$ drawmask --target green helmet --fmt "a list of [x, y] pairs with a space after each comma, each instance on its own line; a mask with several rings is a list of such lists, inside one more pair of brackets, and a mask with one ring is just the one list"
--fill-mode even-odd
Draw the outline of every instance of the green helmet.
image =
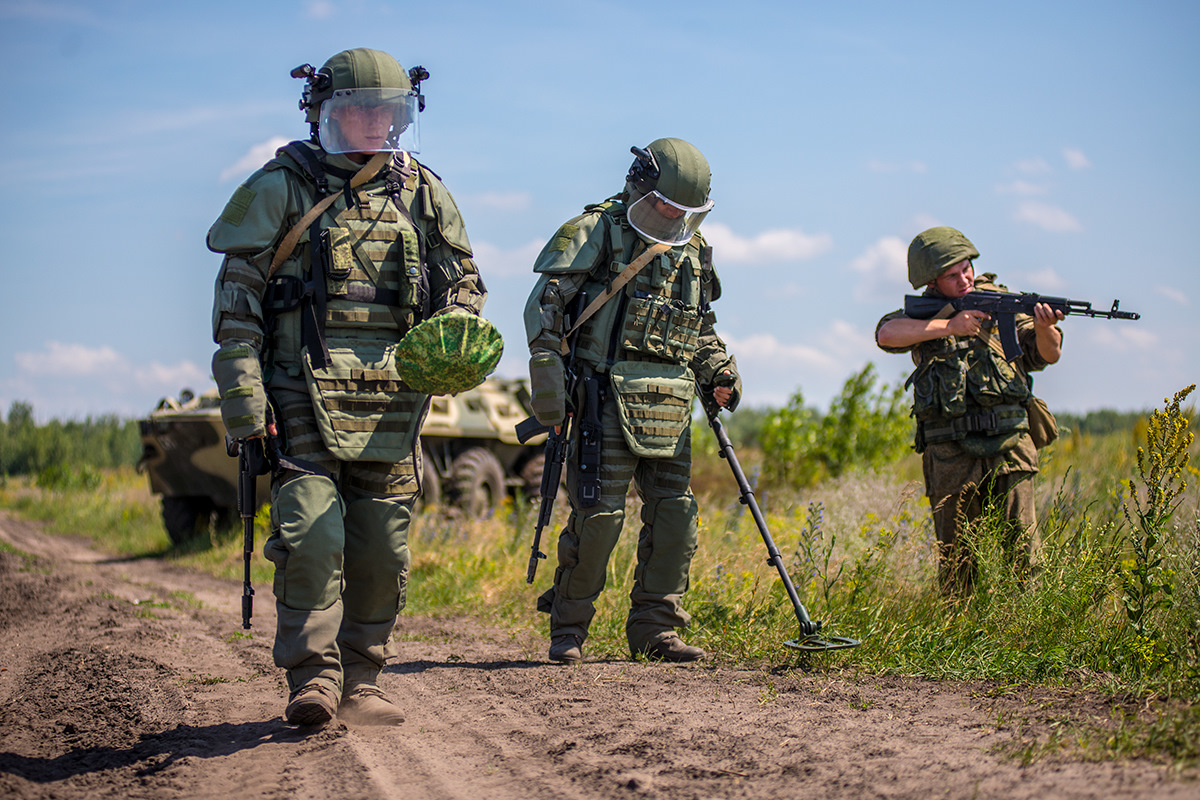
[[711, 173], [707, 160], [695, 146], [681, 139], [663, 137], [652, 142], [644, 149], [630, 148], [636, 157], [626, 177], [630, 200], [627, 217], [631, 225], [645, 238], [674, 245], [682, 244], [690, 239], [713, 204], [709, 197]]
[[321, 103], [333, 96], [335, 90], [363, 88], [391, 88], [411, 91], [413, 87], [408, 74], [394, 57], [384, 52], [366, 48], [358, 48], [340, 52], [332, 57], [315, 73], [309, 65], [303, 65], [292, 71], [293, 77], [305, 77], [309, 79], [299, 105], [306, 113], [306, 119], [310, 124], [319, 122]]
[[503, 351], [502, 337], [493, 324], [487, 320], [466, 312], [454, 311], [438, 315], [422, 322], [407, 333], [397, 346], [395, 354], [396, 368], [402, 379], [412, 388], [427, 394], [456, 394], [477, 387], [496, 368]]
[[917, 235], [909, 246], [907, 260], [909, 280], [914, 289], [920, 289], [938, 278], [944, 271], [965, 259], [972, 260], [979, 257], [979, 252], [971, 242], [959, 231], [950, 227], [941, 226], [928, 229]]

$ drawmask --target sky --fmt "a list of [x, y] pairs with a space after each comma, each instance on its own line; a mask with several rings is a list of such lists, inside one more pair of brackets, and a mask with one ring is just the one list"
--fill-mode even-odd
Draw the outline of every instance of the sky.
[[714, 209], [703, 225], [723, 287], [716, 328], [738, 360], [748, 407], [780, 406], [799, 391], [806, 403], [825, 408], [849, 376], [871, 361], [890, 384], [904, 379], [912, 362], [874, 347], [873, 327], [909, 293], [904, 257], [911, 238], [932, 225], [956, 226], [981, 250], [975, 267], [1013, 288], [1141, 312], [1138, 322], [1067, 317], [1062, 361], [1036, 376], [1035, 391], [1055, 410], [1146, 409], [1200, 378], [1200, 282], [1195, 243], [1200, 191], [1200, 2], [768, 2], [524, 1], [490, 2], [347, 0], [176, 3], [0, 0], [0, 48], [7, 60], [6, 115], [0, 129], [0, 415], [15, 402], [31, 403], [37, 419], [145, 415], [165, 396], [210, 387], [212, 290], [221, 257], [205, 249], [205, 233], [237, 186], [283, 143], [308, 136], [290, 69], [353, 47], [374, 47], [429, 70], [418, 158], [440, 175], [460, 206], [490, 298], [484, 311], [506, 337], [499, 375], [525, 376], [528, 358], [520, 312], [534, 283], [531, 261], [561, 223], [621, 189], [633, 147], [667, 135], [692, 141], [711, 162]]

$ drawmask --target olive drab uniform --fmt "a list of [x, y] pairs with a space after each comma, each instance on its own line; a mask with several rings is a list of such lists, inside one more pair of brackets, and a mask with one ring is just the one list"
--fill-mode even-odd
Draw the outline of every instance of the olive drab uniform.
[[[208, 248], [225, 256], [216, 285], [214, 336], [219, 345], [213, 364], [227, 430], [235, 439], [262, 435], [272, 412], [287, 463], [273, 478], [272, 531], [263, 552], [274, 564], [278, 627], [274, 650], [275, 664], [286, 669], [292, 692], [314, 680], [337, 692], [356, 683], [372, 683], [386, 660], [391, 629], [405, 599], [409, 562], [407, 531], [421, 476], [418, 434], [430, 398], [410, 389], [397, 374], [393, 354], [397, 343], [414, 324], [443, 311], [458, 309], [478, 314], [486, 296], [458, 210], [438, 177], [405, 152], [378, 155], [365, 167], [344, 155], [326, 153], [314, 142], [293, 142], [239, 187], [208, 234]], [[286, 238], [310, 209], [327, 198], [335, 198], [292, 243]]]
[[[913, 388], [913, 415], [916, 420], [915, 450], [923, 455], [924, 477], [941, 552], [940, 580], [947, 591], [971, 588], [975, 563], [971, 555], [958, 538], [965, 525], [981, 515], [986, 504], [999, 504], [1009, 524], [1003, 544], [1020, 568], [1027, 568], [1036, 524], [1032, 477], [1038, 470], [1038, 455], [1029, 431], [1028, 406], [1033, 397], [1031, 373], [1048, 366], [1038, 350], [1032, 316], [1017, 316], [1017, 336], [1024, 353], [1010, 363], [1004, 357], [997, 332], [986, 329], [976, 336], [947, 336], [902, 348], [879, 346], [889, 353], [910, 352], [916, 368], [907, 382]], [[1006, 291], [989, 272], [974, 278], [975, 289]], [[890, 320], [905, 316], [901, 310], [882, 317], [876, 331]]]
[[[728, 369], [731, 384], [736, 380], [736, 365], [713, 328], [715, 318], [709, 305], [721, 295], [710, 249], [697, 232], [684, 244], [662, 249], [621, 291], [584, 322], [570, 342], [574, 352], [566, 358], [579, 377], [573, 402], [575, 418], [568, 454], [566, 486], [573, 511], [558, 541], [558, 563], [552, 588], [539, 598], [538, 609], [550, 614], [551, 636], [573, 634], [584, 640], [604, 586], [608, 560], [622, 529], [629, 483], [633, 480], [643, 503], [627, 633], [632, 653], [645, 652], [691, 619], [681, 604], [697, 539], [698, 506], [690, 490], [690, 419], [696, 384], [711, 390], [715, 376]], [[648, 247], [627, 222], [625, 205], [618, 197], [587, 208], [584, 214], [564, 224], [542, 250], [533, 269], [540, 275], [525, 310], [525, 323], [536, 370], [540, 352], [557, 361], [566, 327], [564, 316], [579, 299], [593, 300]], [[737, 381], [730, 407], [736, 405], [741, 385]]]

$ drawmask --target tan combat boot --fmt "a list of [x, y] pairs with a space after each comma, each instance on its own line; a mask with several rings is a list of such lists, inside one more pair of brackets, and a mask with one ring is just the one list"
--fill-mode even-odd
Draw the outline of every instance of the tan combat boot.
[[343, 694], [338, 717], [347, 723], [355, 725], [394, 726], [403, 723], [404, 717], [402, 713], [380, 688], [370, 683], [358, 683], [348, 687]]
[[579, 663], [582, 659], [582, 638], [573, 634], [565, 634], [552, 637], [548, 655], [549, 660], [567, 664]]
[[649, 659], [680, 663], [697, 661], [702, 659], [706, 656], [706, 652], [698, 647], [687, 645], [678, 636], [671, 636], [656, 643], [646, 650], [645, 654]]
[[330, 721], [338, 711], [338, 697], [334, 689], [319, 681], [314, 680], [304, 685], [290, 696], [284, 715], [287, 722], [293, 725], [304, 726], [322, 725]]

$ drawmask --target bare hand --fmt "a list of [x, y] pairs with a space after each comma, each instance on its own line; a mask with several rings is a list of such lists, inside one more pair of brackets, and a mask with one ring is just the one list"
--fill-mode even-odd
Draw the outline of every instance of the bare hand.
[[1034, 308], [1034, 315], [1035, 325], [1042, 327], [1050, 327], [1065, 318], [1065, 314], [1060, 310], [1052, 309], [1048, 304], [1042, 303], [1037, 303]]
[[990, 315], [980, 310], [968, 309], [960, 312], [950, 319], [947, 324], [947, 334], [959, 336], [972, 336], [978, 334], [981, 330], [983, 321], [990, 319]]
[[[716, 386], [713, 390], [713, 397], [718, 406], [723, 408], [727, 407], [733, 396], [733, 387], [725, 386]], [[720, 375], [732, 375], [731, 370], [724, 370]]]

